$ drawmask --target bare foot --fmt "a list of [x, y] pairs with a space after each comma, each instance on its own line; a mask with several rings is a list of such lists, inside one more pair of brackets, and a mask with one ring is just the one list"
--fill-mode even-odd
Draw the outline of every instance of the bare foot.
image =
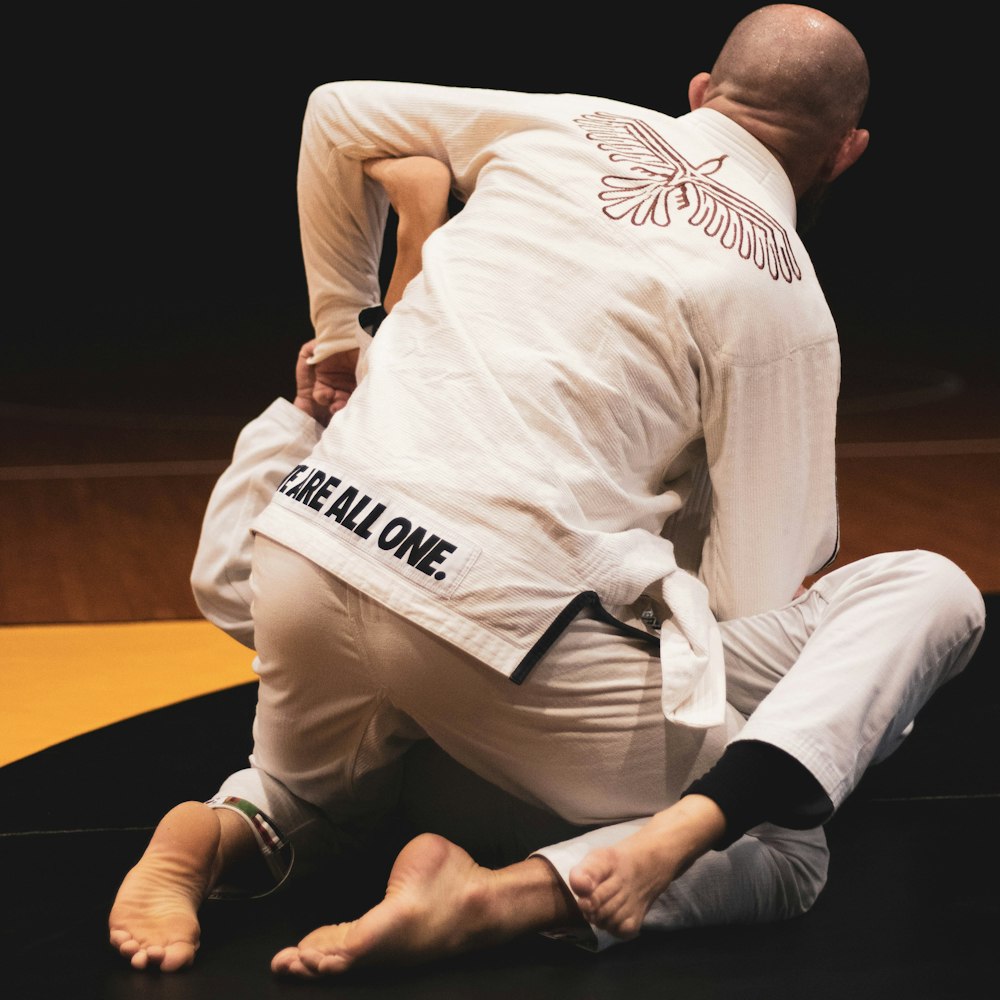
[[124, 878], [109, 916], [110, 942], [136, 969], [157, 968], [164, 972], [176, 971], [192, 963], [199, 945], [200, 931], [197, 912], [210, 887], [220, 839], [220, 824], [216, 813], [204, 803], [186, 802], [172, 808], [159, 823], [142, 857]]
[[284, 949], [272, 959], [272, 972], [307, 977], [339, 974], [357, 966], [421, 962], [495, 944], [569, 917], [568, 903], [546, 862], [534, 857], [498, 872], [478, 866], [465, 851], [440, 836], [423, 833], [405, 846], [393, 865], [384, 900], [355, 921], [321, 927], [306, 936], [297, 946]]
[[570, 886], [577, 895], [578, 908], [588, 922], [624, 940], [638, 935], [644, 917], [655, 899], [722, 835], [725, 828], [724, 816], [713, 800], [693, 794], [657, 814], [635, 833], [612, 846], [591, 851], [569, 874]]

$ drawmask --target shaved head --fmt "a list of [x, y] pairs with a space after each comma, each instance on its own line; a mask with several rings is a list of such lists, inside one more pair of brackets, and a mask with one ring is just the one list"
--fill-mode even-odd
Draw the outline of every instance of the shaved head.
[[790, 4], [776, 4], [760, 8], [741, 20], [730, 34], [711, 71], [713, 85], [726, 92], [731, 99], [765, 112], [797, 116], [814, 128], [840, 134], [857, 125], [868, 98], [869, 78], [866, 56], [852, 33], [837, 20], [814, 8]]
[[857, 128], [869, 96], [869, 72], [865, 54], [854, 35], [843, 24], [818, 9], [795, 4], [772, 4], [757, 9], [736, 24], [718, 55], [710, 73], [699, 73], [691, 83], [691, 107], [708, 107], [727, 115], [754, 135], [778, 157], [792, 181], [797, 197], [831, 182], [860, 156], [868, 142], [868, 131]]

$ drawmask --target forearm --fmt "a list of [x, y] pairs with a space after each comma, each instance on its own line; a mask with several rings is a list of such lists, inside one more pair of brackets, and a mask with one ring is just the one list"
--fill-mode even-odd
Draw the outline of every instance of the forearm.
[[388, 313], [396, 305], [407, 285], [421, 271], [423, 246], [428, 237], [447, 221], [451, 176], [448, 167], [440, 161], [424, 156], [386, 158], [364, 161], [365, 174], [382, 186], [398, 216], [396, 256], [392, 273], [383, 304]]
[[375, 81], [342, 81], [318, 87], [311, 95], [304, 119], [298, 178], [300, 225], [312, 320], [317, 339], [316, 360], [364, 343], [367, 337], [356, 319], [360, 311], [380, 303], [379, 264], [389, 199], [383, 187], [366, 176], [363, 160], [423, 156], [446, 164], [458, 192], [470, 192], [480, 169], [489, 158], [489, 144], [509, 129], [516, 114], [526, 108], [524, 94]]

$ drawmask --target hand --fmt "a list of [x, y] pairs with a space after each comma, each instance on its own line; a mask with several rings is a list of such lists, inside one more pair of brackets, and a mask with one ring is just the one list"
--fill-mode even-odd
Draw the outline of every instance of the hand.
[[359, 351], [355, 349], [331, 355], [316, 364], [310, 363], [316, 344], [315, 338], [303, 345], [298, 355], [295, 373], [296, 379], [296, 394], [294, 405], [303, 410], [324, 426], [328, 425], [332, 415], [344, 407], [357, 384], [356, 373]]

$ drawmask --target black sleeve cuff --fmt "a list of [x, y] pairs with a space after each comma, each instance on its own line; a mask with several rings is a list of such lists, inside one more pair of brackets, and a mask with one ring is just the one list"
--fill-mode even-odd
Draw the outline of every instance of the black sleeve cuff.
[[369, 330], [371, 336], [374, 336], [382, 322], [387, 316], [386, 311], [381, 304], [367, 308], [360, 312], [358, 318], [359, 323], [364, 329]]

